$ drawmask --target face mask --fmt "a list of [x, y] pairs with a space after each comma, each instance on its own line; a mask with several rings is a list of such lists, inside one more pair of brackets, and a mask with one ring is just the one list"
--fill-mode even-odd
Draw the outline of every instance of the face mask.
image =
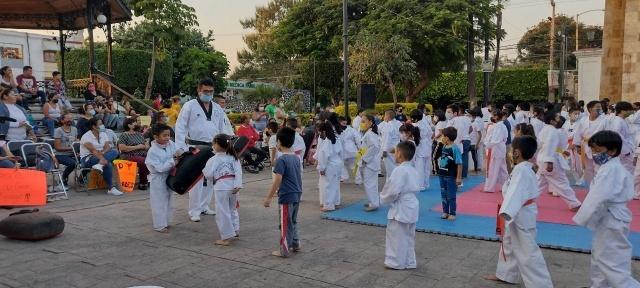
[[606, 152], [601, 152], [603, 153], [597, 153], [593, 154], [593, 158], [594, 162], [598, 165], [602, 165], [608, 162], [612, 157]]
[[264, 111], [264, 107], [259, 107], [259, 109], [257, 109], [261, 112]]
[[521, 111], [521, 108], [520, 107], [516, 107], [516, 111], [519, 111], [517, 112]]
[[99, 127], [99, 131], [101, 132], [105, 132], [106, 131], [106, 127], [104, 125], [100, 125]]
[[604, 114], [602, 109], [596, 109], [595, 111], [597, 114], [599, 116]]
[[407, 141], [408, 139], [408, 137], [406, 135], [402, 134], [400, 136], [400, 140], [403, 141]]
[[73, 121], [69, 120], [70, 121], [65, 121], [64, 124], [68, 126], [71, 126]]
[[516, 163], [519, 155], [517, 155], [514, 153], [512, 153], [512, 163]]
[[453, 117], [453, 113], [447, 113], [446, 112], [445, 117], [447, 120], [451, 120]]
[[579, 115], [570, 115], [570, 120], [573, 122], [577, 121], [579, 117]]
[[96, 113], [96, 111], [94, 110], [89, 110], [89, 114], [92, 116], [94, 116]]
[[212, 95], [208, 94], [203, 94], [199, 96], [199, 100], [202, 102], [208, 102], [212, 101], [213, 97]]
[[365, 123], [361, 123], [359, 129], [360, 127], [360, 131], [366, 131], [367, 129], [367, 128]]
[[163, 122], [167, 122], [168, 121], [168, 117], [162, 117]]
[[60, 101], [58, 99], [54, 99], [52, 102], [55, 104], [56, 104]]

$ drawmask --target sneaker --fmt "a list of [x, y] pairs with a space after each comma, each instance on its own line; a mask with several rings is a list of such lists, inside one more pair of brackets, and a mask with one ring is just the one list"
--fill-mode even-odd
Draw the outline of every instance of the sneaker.
[[148, 184], [138, 184], [138, 189], [141, 190], [147, 190], [148, 188]]
[[97, 170], [102, 173], [103, 171], [103, 165], [101, 164], [96, 164], [92, 166], [92, 169]]
[[447, 219], [449, 216], [449, 214], [445, 213], [444, 212], [441, 216], [441, 219]]
[[124, 194], [124, 193], [120, 191], [114, 187], [110, 189], [107, 192], [108, 195], [116, 196], [120, 196]]
[[195, 215], [197, 216], [191, 216], [190, 219], [192, 222], [200, 222], [200, 220], [201, 220], [199, 215]]
[[63, 185], [61, 184], [56, 185], [53, 189], [56, 192], [63, 192], [65, 190]]
[[447, 220], [451, 221], [455, 221], [456, 220], [456, 216], [454, 215], [449, 215], [447, 219]]
[[216, 215], [216, 214], [215, 210], [206, 210], [202, 212], [201, 211], [201, 215]]
[[370, 206], [368, 206], [364, 208], [364, 211], [367, 212], [372, 212], [378, 210], [378, 207]]
[[245, 166], [245, 170], [250, 173], [255, 174], [259, 173], [259, 169], [251, 166], [247, 166], [246, 168]]

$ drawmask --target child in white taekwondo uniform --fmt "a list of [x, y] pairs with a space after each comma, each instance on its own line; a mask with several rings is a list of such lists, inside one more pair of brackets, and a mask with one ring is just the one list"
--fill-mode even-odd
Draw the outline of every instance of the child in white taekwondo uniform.
[[571, 187], [566, 174], [566, 162], [562, 166], [562, 155], [568, 143], [561, 143], [561, 135], [556, 127], [560, 121], [560, 116], [557, 112], [550, 110], [545, 113], [544, 118], [545, 125], [537, 137], [539, 151], [537, 155], [538, 175], [538, 184], [541, 192], [557, 192], [560, 197], [566, 202], [572, 211], [576, 211], [582, 203], [575, 197], [575, 192]]
[[431, 119], [425, 118], [423, 112], [417, 109], [410, 112], [410, 117], [413, 125], [419, 129], [419, 141], [415, 142], [420, 144], [417, 144], [416, 153], [414, 157], [414, 166], [418, 172], [419, 182], [422, 188], [421, 191], [429, 188], [429, 178], [432, 169], [431, 166], [432, 145], [433, 131], [429, 123]]
[[150, 187], [150, 204], [152, 213], [153, 229], [158, 232], [167, 233], [172, 219], [173, 211], [173, 203], [172, 192], [166, 184], [166, 180], [170, 172], [176, 164], [175, 157], [177, 157], [175, 144], [170, 139], [171, 128], [164, 124], [157, 124], [152, 128], [152, 132], [154, 139], [151, 143], [151, 147], [147, 153], [145, 163], [150, 173], [149, 177]]
[[598, 101], [592, 101], [587, 103], [588, 117], [583, 117], [580, 121], [574, 135], [573, 143], [579, 154], [583, 148], [584, 150], [584, 175], [585, 183], [588, 187], [595, 174], [597, 168], [592, 157], [591, 149], [587, 144], [590, 137], [596, 133], [596, 132], [604, 130], [606, 124], [606, 120], [600, 102]]
[[317, 169], [320, 175], [318, 183], [320, 191], [322, 189], [322, 211], [334, 211], [336, 205], [340, 205], [340, 177], [343, 164], [342, 159], [342, 146], [336, 135], [332, 126], [329, 122], [323, 122], [318, 128], [319, 138], [319, 142], [317, 150], [317, 158], [318, 162]]
[[295, 155], [299, 157], [301, 166], [302, 170], [304, 166], [304, 164], [303, 166], [304, 160], [304, 156], [306, 148], [304, 141], [304, 140], [298, 131], [299, 124], [296, 118], [289, 118], [287, 121], [287, 127], [296, 130], [295, 140], [293, 145], [291, 148]]
[[625, 119], [627, 117], [633, 112], [633, 108], [630, 103], [622, 101], [617, 103], [615, 106], [615, 116], [612, 116], [606, 124], [605, 129], [616, 132], [621, 136], [623, 143], [619, 158], [623, 166], [633, 175], [634, 169], [634, 138], [628, 123]]
[[239, 219], [237, 194], [243, 186], [242, 179], [242, 167], [233, 146], [230, 135], [220, 134], [213, 139], [213, 148], [215, 152], [214, 156], [208, 160], [203, 172], [204, 177], [213, 185], [215, 196], [215, 205], [217, 213], [216, 218], [216, 223], [219, 231], [220, 239], [215, 241], [215, 245], [227, 246], [231, 244], [231, 239], [239, 236]]
[[574, 222], [593, 231], [591, 258], [591, 287], [640, 288], [640, 283], [632, 278], [631, 269], [632, 246], [628, 238], [632, 215], [627, 206], [628, 202], [633, 198], [633, 178], [622, 166], [619, 157], [623, 142], [619, 134], [612, 131], [600, 131], [591, 136], [588, 143], [593, 153], [592, 158], [596, 165], [600, 165], [591, 185], [590, 190], [581, 207], [573, 218]]
[[392, 153], [392, 149], [400, 142], [399, 128], [402, 124], [401, 122], [395, 119], [395, 112], [391, 110], [385, 112], [384, 117], [384, 121], [381, 125], [381, 129], [380, 132], [382, 140], [382, 155], [383, 161], [385, 168], [385, 174], [388, 178], [397, 164]]
[[509, 179], [502, 188], [503, 201], [500, 208], [498, 217], [501, 217], [505, 224], [501, 229], [502, 246], [499, 253], [496, 274], [485, 277], [486, 280], [500, 281], [513, 284], [518, 283], [521, 276], [525, 287], [536, 288], [544, 288], [553, 286], [547, 266], [541, 251], [536, 242], [536, 219], [538, 211], [535, 201], [540, 195], [535, 172], [533, 170], [533, 164], [529, 161], [535, 153], [537, 148], [536, 139], [531, 136], [520, 136], [513, 139], [512, 144], [512, 154], [514, 166]]
[[378, 134], [378, 128], [372, 115], [364, 115], [362, 119], [361, 130], [365, 131], [360, 143], [359, 147], [363, 154], [358, 164], [358, 173], [362, 174], [363, 186], [368, 202], [365, 206], [364, 210], [368, 212], [377, 210], [380, 205], [380, 198], [378, 188], [378, 175], [380, 171], [380, 156], [381, 144], [380, 137]]
[[487, 155], [487, 175], [484, 187], [484, 192], [496, 192], [508, 178], [508, 175], [506, 161], [506, 144], [508, 133], [506, 126], [502, 123], [503, 113], [501, 110], [494, 110], [491, 119], [492, 125], [488, 128], [484, 143]]
[[568, 147], [570, 167], [570, 172], [572, 177], [575, 181], [576, 185], [584, 185], [583, 173], [582, 160], [581, 156], [576, 150], [574, 146], [574, 139], [579, 122], [581, 111], [578, 107], [572, 107], [569, 112], [569, 121], [566, 121], [563, 128], [566, 132], [568, 136]]
[[[346, 118], [340, 115], [339, 120], [340, 124], [344, 129], [340, 135], [342, 146], [344, 162], [343, 168], [342, 170], [341, 181], [347, 181], [355, 167], [356, 156], [358, 151], [358, 145], [360, 142], [361, 135], [360, 132], [353, 128], [350, 124], [350, 118]], [[362, 181], [356, 174], [356, 183], [357, 183]]]
[[390, 203], [391, 207], [387, 215], [388, 222], [386, 230], [385, 253], [385, 259], [384, 263], [386, 268], [395, 270], [412, 269], [416, 269], [415, 242], [415, 231], [419, 213], [419, 202], [416, 195], [421, 189], [420, 184], [417, 180], [417, 172], [411, 163], [416, 148], [414, 144], [408, 141], [403, 141], [396, 146], [394, 158], [399, 165], [393, 171], [387, 179], [384, 187], [380, 195], [382, 203]]
[[[198, 99], [194, 99], [187, 102], [183, 105], [178, 117], [175, 128], [175, 144], [180, 153], [187, 152], [190, 146], [203, 145], [208, 146], [212, 145], [213, 138], [217, 135], [225, 132], [225, 114], [222, 108], [216, 103], [212, 101], [213, 97], [215, 83], [210, 79], [202, 79], [198, 85]], [[189, 192], [189, 209], [188, 211], [191, 221], [199, 222], [201, 214], [208, 215], [215, 215], [215, 211], [209, 207], [213, 194], [213, 185], [204, 186], [204, 182], [201, 178], [192, 188]]]

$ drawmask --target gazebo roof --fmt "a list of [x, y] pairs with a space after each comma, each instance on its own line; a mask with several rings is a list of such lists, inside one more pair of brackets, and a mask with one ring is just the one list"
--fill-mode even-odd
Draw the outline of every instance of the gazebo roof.
[[[61, 28], [65, 30], [81, 30], [88, 27], [87, 18], [87, 1], [100, 2], [97, 0], [2, 0], [0, 3], [0, 28], [31, 29], [36, 29], [57, 30]], [[110, 6], [111, 23], [117, 23], [131, 20], [132, 15], [130, 9], [126, 6], [122, 0], [103, 0]], [[62, 27], [60, 27], [60, 17], [62, 17]]]

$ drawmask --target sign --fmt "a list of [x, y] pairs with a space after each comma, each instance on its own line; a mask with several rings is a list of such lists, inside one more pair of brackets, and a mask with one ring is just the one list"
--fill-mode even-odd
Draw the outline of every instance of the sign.
[[258, 82], [253, 82], [237, 81], [227, 80], [227, 82], [226, 89], [231, 90], [240, 90], [255, 89], [260, 86], [276, 87], [274, 85], [270, 83]]
[[491, 60], [484, 60], [482, 64], [482, 68], [483, 72], [493, 72], [493, 64]]
[[0, 168], [0, 206], [42, 206], [46, 205], [46, 197], [47, 189], [46, 176], [45, 172], [34, 170], [7, 168]]
[[136, 181], [137, 169], [137, 163], [135, 162], [124, 160], [114, 160], [113, 162], [118, 172], [119, 180], [120, 185], [123, 192], [133, 192], [135, 185]]
[[89, 174], [87, 175], [88, 179], [87, 188], [88, 190], [105, 189], [107, 188], [107, 185], [101, 173], [96, 170], [91, 170]]

